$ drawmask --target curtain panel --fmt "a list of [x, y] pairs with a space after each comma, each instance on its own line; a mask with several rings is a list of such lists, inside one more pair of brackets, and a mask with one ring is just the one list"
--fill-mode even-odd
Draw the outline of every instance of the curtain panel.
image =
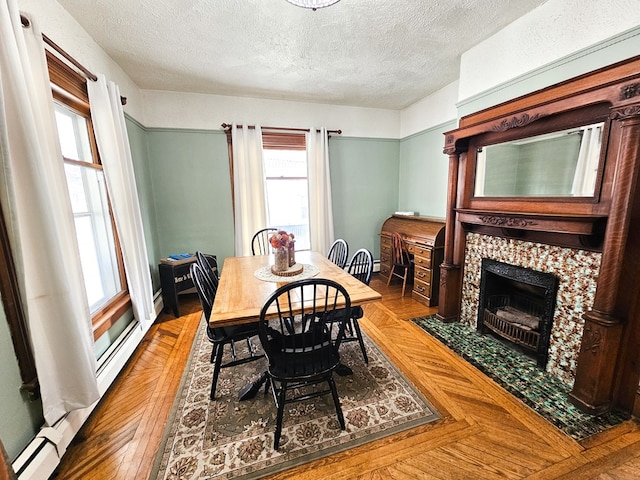
[[128, 285], [135, 317], [140, 322], [152, 322], [154, 313], [153, 291], [142, 219], [129, 141], [118, 86], [112, 81], [107, 82], [104, 75], [100, 74], [96, 82], [88, 82], [87, 86], [92, 119], [98, 148], [113, 209], [118, 235], [120, 239]]
[[326, 128], [310, 128], [307, 134], [308, 174], [309, 188], [309, 221], [311, 249], [326, 254], [334, 240], [334, 228], [329, 159], [329, 138]]
[[91, 322], [75, 234], [75, 229], [55, 123], [52, 99], [41, 32], [32, 20], [30, 28], [22, 28], [17, 0], [4, 0], [0, 5], [0, 148], [2, 200], [15, 259], [40, 385], [44, 417], [47, 424], [52, 425], [70, 411], [89, 406], [99, 399]]
[[235, 243], [235, 256], [246, 256], [251, 255], [251, 240], [255, 232], [266, 227], [267, 215], [267, 204], [262, 152], [262, 133], [260, 125], [256, 124], [254, 129], [238, 127], [234, 122], [231, 129], [233, 161]]

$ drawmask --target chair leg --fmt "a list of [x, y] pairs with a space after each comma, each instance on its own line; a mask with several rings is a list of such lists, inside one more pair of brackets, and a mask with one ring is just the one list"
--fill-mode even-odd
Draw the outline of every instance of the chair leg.
[[215, 344], [215, 358], [214, 369], [213, 373], [211, 390], [210, 395], [210, 399], [214, 401], [215, 394], [219, 373], [221, 369], [222, 360], [224, 347], [224, 344]]
[[352, 319], [352, 323], [353, 323], [356, 331], [356, 335], [358, 339], [365, 363], [366, 364], [368, 364], [368, 356], [367, 356], [365, 347], [362, 334], [360, 329], [359, 324], [357, 319]]
[[337, 391], [336, 385], [332, 375], [330, 375], [327, 381], [331, 390], [332, 395], [334, 402], [335, 407], [341, 429], [345, 430], [346, 427], [344, 418], [340, 403], [339, 397]]
[[389, 273], [389, 274], [386, 286], [389, 287], [392, 276], [394, 275], [395, 267], [392, 267], [392, 269]]
[[280, 438], [281, 437], [282, 425], [284, 409], [286, 393], [286, 382], [281, 382], [280, 389], [278, 393], [278, 406], [276, 424], [274, 435], [274, 449], [278, 451]]
[[248, 349], [251, 357], [255, 356], [255, 347], [254, 347], [252, 342], [251, 341], [251, 337], [248, 337], [246, 340]]
[[405, 268], [404, 271], [403, 282], [402, 293], [403, 298], [405, 294], [405, 290], [408, 274], [408, 268]]

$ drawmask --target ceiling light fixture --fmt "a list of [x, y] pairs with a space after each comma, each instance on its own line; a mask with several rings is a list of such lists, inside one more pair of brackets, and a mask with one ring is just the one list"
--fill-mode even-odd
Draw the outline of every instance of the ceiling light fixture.
[[315, 12], [318, 8], [322, 8], [330, 6], [338, 2], [340, 0], [286, 0], [290, 3], [299, 7], [311, 9]]

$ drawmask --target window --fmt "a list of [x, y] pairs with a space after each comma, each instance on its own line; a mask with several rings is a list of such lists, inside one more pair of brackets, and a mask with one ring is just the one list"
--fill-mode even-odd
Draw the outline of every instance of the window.
[[97, 150], [90, 115], [88, 96], [86, 92], [86, 80], [48, 51], [47, 56], [54, 98], [55, 117], [64, 164], [87, 296], [91, 312], [95, 338], [99, 337], [123, 314], [130, 305], [122, 259], [109, 201], [104, 175]]
[[294, 233], [296, 240], [296, 250], [310, 250], [308, 181], [305, 134], [290, 134], [263, 132], [263, 157], [266, 182], [265, 186], [267, 198], [267, 219], [268, 225]]

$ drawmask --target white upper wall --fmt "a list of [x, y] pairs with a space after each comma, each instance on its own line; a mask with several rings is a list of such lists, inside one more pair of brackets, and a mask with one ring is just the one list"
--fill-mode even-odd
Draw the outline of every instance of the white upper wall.
[[342, 106], [227, 96], [189, 93], [143, 90], [144, 115], [140, 120], [146, 127], [155, 128], [220, 129], [222, 123], [258, 124], [265, 126], [270, 126], [300, 128], [325, 127], [329, 129], [340, 129], [345, 137], [399, 138], [400, 111], [392, 110]]
[[104, 74], [107, 80], [111, 80], [118, 84], [121, 95], [127, 97], [127, 104], [123, 109], [134, 118], [139, 119], [142, 115], [142, 106], [140, 98], [140, 90], [118, 65], [114, 62], [65, 9], [54, 0], [18, 0], [19, 9], [28, 16], [38, 27], [42, 32], [92, 73], [97, 74]]
[[457, 118], [456, 103], [458, 91], [458, 81], [455, 81], [432, 94], [402, 110], [400, 117], [400, 138], [405, 138], [413, 134], [447, 122]]
[[345, 136], [388, 138], [403, 138], [457, 118], [456, 104], [573, 53], [640, 25], [640, 9], [636, 0], [550, 0], [462, 55], [459, 82], [454, 82], [401, 111], [223, 96], [140, 90], [122, 70], [55, 0], [18, 0], [20, 9], [29, 15], [42, 31], [92, 72], [104, 74], [119, 85], [122, 94], [128, 101], [124, 111], [147, 127], [219, 129], [222, 122], [260, 123], [264, 125], [301, 127], [324, 126], [342, 130]]
[[[462, 54], [461, 59], [458, 102], [464, 100], [545, 65], [640, 25], [640, 2], [636, 0], [550, 0], [526, 15], [515, 21], [491, 37]], [[618, 60], [612, 59], [610, 64]]]

